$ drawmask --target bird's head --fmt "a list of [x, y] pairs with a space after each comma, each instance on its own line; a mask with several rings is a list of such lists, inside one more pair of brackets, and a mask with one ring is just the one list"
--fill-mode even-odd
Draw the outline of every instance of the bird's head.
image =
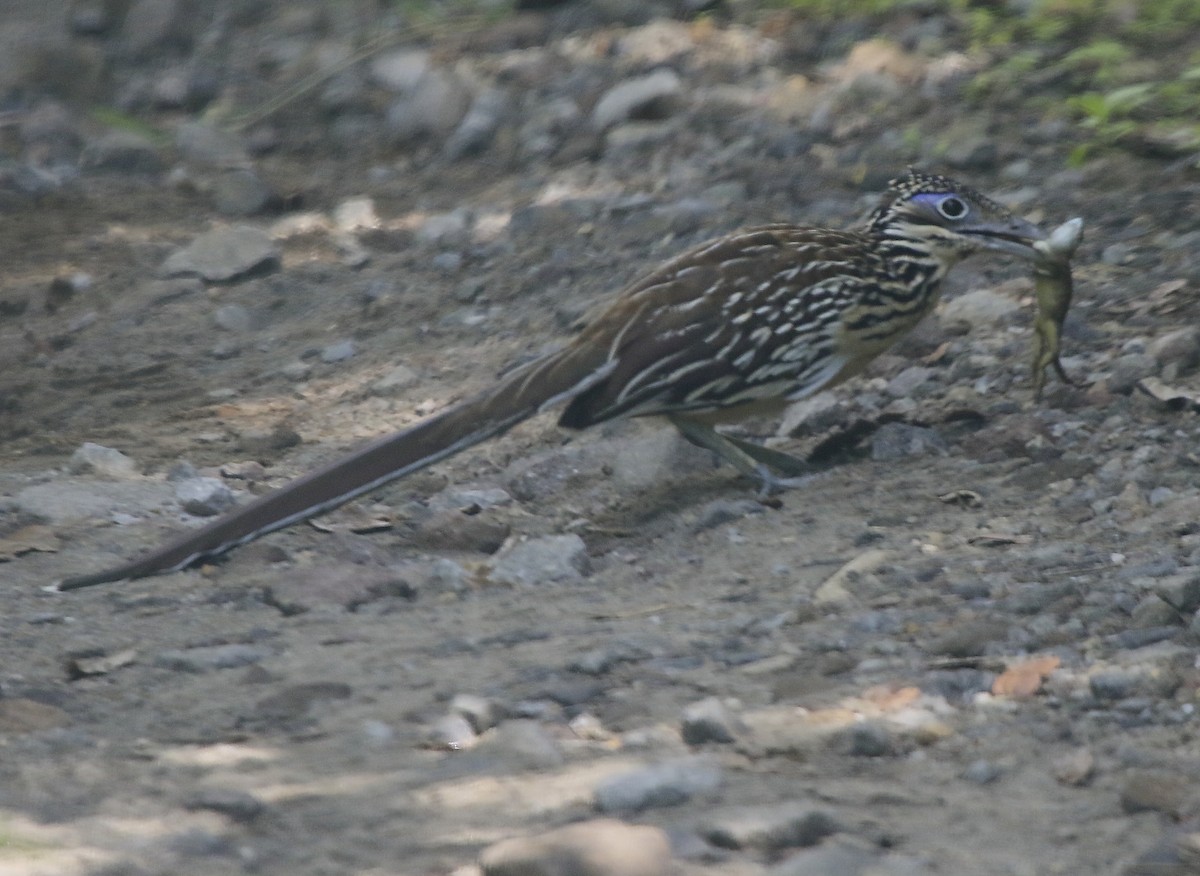
[[889, 238], [916, 241], [942, 258], [955, 261], [982, 250], [998, 251], [1030, 260], [1038, 258], [1033, 243], [1046, 239], [1045, 233], [1035, 225], [1014, 215], [1004, 207], [973, 189], [947, 177], [921, 173], [910, 168], [906, 176], [891, 181], [879, 206], [868, 219], [867, 232]]

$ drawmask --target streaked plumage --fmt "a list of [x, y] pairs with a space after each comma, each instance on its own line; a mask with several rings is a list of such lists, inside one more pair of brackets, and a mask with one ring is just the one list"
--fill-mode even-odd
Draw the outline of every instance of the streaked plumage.
[[491, 389], [403, 431], [378, 440], [126, 565], [61, 582], [63, 590], [176, 570], [333, 507], [502, 432], [546, 408], [566, 402], [559, 424], [578, 429], [619, 417], [666, 415], [688, 439], [715, 451], [747, 475], [761, 478], [765, 489], [786, 484], [767, 471], [770, 466], [794, 474], [791, 458], [717, 433], [709, 424], [777, 407], [833, 385], [853, 375], [915, 325], [934, 306], [941, 280], [956, 261], [986, 248], [1033, 260], [1032, 243], [1045, 235], [980, 194], [948, 178], [912, 172], [893, 182], [861, 230], [847, 231], [779, 224], [750, 229], [713, 240], [671, 259], [629, 286], [564, 348], [512, 372]]

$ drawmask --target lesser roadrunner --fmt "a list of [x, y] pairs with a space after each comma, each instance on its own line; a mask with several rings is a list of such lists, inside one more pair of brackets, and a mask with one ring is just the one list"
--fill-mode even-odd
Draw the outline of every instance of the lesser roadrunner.
[[409, 428], [373, 442], [131, 562], [103, 571], [66, 579], [57, 586], [62, 591], [178, 570], [320, 513], [496, 435], [551, 406], [566, 403], [558, 423], [574, 430], [619, 417], [665, 415], [690, 441], [710, 449], [768, 489], [790, 485], [769, 470], [796, 475], [800, 463], [785, 454], [715, 432], [712, 423], [778, 408], [852, 377], [930, 312], [946, 272], [963, 258], [984, 249], [1034, 259], [1033, 243], [1045, 238], [1042, 230], [953, 179], [911, 171], [893, 182], [861, 229], [849, 231], [779, 224], [756, 227], [712, 240], [672, 259], [630, 285], [565, 347], [513, 371], [491, 388]]

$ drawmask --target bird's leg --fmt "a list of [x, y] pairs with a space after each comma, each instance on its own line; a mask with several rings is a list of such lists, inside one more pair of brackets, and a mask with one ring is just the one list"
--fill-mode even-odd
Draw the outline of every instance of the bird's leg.
[[813, 473], [813, 467], [805, 461], [788, 453], [772, 449], [754, 442], [727, 435], [721, 435], [721, 437], [758, 462], [766, 465], [785, 475], [792, 477], [802, 477]]
[[[760, 483], [759, 498], [766, 498], [775, 493], [805, 485], [813, 479], [811, 468], [802, 461], [787, 454], [766, 448], [751, 442], [721, 434], [710, 426], [680, 415], [668, 415], [668, 419], [689, 442], [711, 451], [730, 464], [743, 475]], [[781, 478], [772, 472], [771, 467], [789, 475], [805, 475]]]

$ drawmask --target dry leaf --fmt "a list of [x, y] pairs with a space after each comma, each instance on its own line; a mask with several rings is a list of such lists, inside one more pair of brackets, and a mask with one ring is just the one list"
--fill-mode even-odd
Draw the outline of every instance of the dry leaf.
[[1046, 677], [1060, 665], [1061, 661], [1059, 657], [1052, 655], [1046, 655], [1028, 660], [1010, 667], [994, 680], [991, 693], [998, 696], [1006, 696], [1018, 699], [1029, 698], [1037, 693]]
[[942, 361], [951, 348], [951, 342], [947, 341], [941, 344], [932, 352], [921, 359], [922, 364], [927, 365], [933, 365]]
[[27, 553], [36, 552], [57, 552], [59, 548], [59, 540], [49, 526], [36, 524], [23, 527], [0, 539], [0, 562], [8, 561]]

